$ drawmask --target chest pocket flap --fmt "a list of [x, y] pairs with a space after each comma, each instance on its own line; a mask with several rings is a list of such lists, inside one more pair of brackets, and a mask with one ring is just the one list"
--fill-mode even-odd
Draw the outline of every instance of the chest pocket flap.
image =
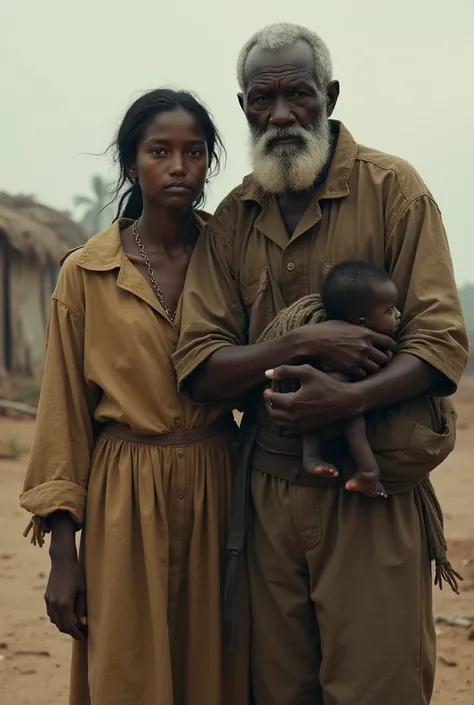
[[269, 277], [268, 268], [264, 266], [264, 269], [257, 275], [242, 285], [242, 298], [243, 302], [246, 307], [251, 307], [260, 295], [267, 290]]

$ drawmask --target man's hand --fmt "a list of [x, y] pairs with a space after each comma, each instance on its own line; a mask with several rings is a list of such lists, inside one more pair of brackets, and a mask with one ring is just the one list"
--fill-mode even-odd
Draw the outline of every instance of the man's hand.
[[51, 622], [63, 633], [68, 634], [78, 641], [85, 637], [87, 621], [86, 593], [84, 575], [76, 556], [66, 560], [53, 560], [45, 597], [47, 612]]
[[304, 326], [299, 330], [305, 341], [305, 345], [309, 353], [308, 357], [316, 357], [334, 371], [349, 375], [353, 379], [362, 379], [369, 375], [376, 373], [390, 361], [396, 351], [396, 344], [393, 339], [364, 327], [339, 321], [328, 321], [322, 323]]
[[356, 416], [360, 413], [359, 397], [355, 391], [356, 385], [336, 380], [309, 365], [299, 366], [281, 366], [274, 370], [269, 370], [266, 374], [267, 378], [271, 380], [291, 379], [300, 381], [302, 386], [296, 393], [278, 393], [268, 389], [263, 392], [267, 411], [273, 423], [282, 433], [301, 434], [331, 422]]

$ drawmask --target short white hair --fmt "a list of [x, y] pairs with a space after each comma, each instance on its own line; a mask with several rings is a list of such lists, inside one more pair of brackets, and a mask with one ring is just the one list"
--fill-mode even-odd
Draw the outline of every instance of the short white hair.
[[248, 40], [239, 53], [237, 64], [237, 77], [240, 88], [244, 91], [245, 81], [245, 67], [249, 53], [255, 47], [271, 51], [277, 51], [292, 45], [299, 40], [305, 41], [312, 49], [314, 60], [314, 73], [318, 80], [325, 86], [332, 80], [332, 61], [328, 48], [319, 35], [303, 26], [289, 23], [276, 23], [267, 26], [257, 32]]

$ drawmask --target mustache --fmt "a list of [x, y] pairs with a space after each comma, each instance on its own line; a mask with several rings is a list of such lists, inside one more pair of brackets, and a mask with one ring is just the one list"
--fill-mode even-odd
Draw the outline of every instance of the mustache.
[[258, 142], [260, 148], [264, 151], [271, 151], [272, 147], [278, 147], [278, 140], [287, 139], [296, 139], [300, 141], [302, 145], [307, 146], [309, 142], [308, 130], [298, 125], [290, 125], [292, 126], [279, 127], [271, 126], [268, 130], [264, 131], [252, 127], [252, 135], [254, 144]]

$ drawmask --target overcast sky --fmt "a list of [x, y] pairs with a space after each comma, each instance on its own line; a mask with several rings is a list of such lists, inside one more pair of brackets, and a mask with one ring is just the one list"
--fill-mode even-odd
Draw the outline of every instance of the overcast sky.
[[0, 158], [0, 190], [32, 194], [49, 205], [69, 210], [74, 194], [88, 194], [91, 174], [100, 173], [112, 179], [108, 160], [85, 154], [103, 152], [112, 139], [125, 108], [142, 91], [162, 86], [193, 89], [209, 105], [223, 134], [228, 152], [228, 167], [215, 181], [207, 205], [213, 211], [221, 198], [249, 171], [245, 122], [236, 100], [235, 62], [240, 47], [253, 32], [272, 21], [293, 21], [318, 31], [331, 49], [336, 76], [341, 82], [341, 96], [334, 116], [343, 121], [358, 141], [405, 158], [419, 170], [442, 209], [459, 283], [474, 279], [473, 209], [474, 195], [474, 0], [339, 0], [335, 2], [311, 0], [257, 2], [253, 0], [206, 0], [168, 3], [148, 0], [81, 0], [72, 4], [61, 0], [3, 0], [0, 12], [0, 60], [2, 80]]

